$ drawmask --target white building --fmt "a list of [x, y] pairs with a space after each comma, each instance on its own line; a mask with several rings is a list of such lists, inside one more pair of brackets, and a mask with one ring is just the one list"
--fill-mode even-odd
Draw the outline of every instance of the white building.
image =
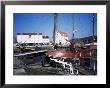
[[49, 43], [49, 37], [47, 36], [42, 35], [42, 33], [17, 33], [17, 42], [20, 43]]
[[67, 33], [63, 32], [56, 32], [55, 40], [55, 44], [56, 43], [59, 45], [65, 45], [63, 46], [67, 45], [71, 45], [70, 44]]
[[49, 40], [49, 36], [42, 36], [43, 39], [42, 40], [44, 44], [51, 42]]

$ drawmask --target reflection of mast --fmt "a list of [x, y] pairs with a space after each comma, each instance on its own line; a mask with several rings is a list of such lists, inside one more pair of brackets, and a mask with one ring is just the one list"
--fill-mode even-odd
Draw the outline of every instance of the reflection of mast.
[[55, 46], [55, 41], [56, 29], [56, 18], [57, 14], [55, 12], [54, 17], [54, 26], [53, 37], [53, 42]]

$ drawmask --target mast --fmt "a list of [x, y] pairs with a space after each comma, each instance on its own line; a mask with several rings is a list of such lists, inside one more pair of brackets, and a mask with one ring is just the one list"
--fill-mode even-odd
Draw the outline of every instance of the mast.
[[94, 44], [94, 12], [93, 15], [93, 22], [92, 20], [93, 24], [93, 46]]
[[73, 36], [73, 40], [74, 38], [74, 16], [72, 14], [72, 26]]
[[53, 37], [53, 43], [55, 46], [55, 41], [56, 29], [56, 18], [57, 14], [55, 12], [54, 14], [54, 26]]

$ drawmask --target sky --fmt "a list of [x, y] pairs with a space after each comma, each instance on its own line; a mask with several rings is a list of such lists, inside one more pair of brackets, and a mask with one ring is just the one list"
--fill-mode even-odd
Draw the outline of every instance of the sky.
[[[14, 13], [13, 16], [14, 23], [13, 24], [14, 30], [13, 28], [14, 37], [15, 37], [17, 33], [31, 33], [35, 32], [39, 33], [43, 33], [43, 35], [45, 35], [49, 36], [50, 40], [52, 40], [53, 35], [54, 23], [54, 13]], [[74, 25], [74, 31], [75, 29], [74, 36], [76, 38], [80, 38], [90, 36], [94, 35], [93, 34], [93, 13], [57, 13], [57, 29], [56, 29], [57, 31], [66, 32], [69, 38], [69, 40], [73, 38], [73, 23]], [[94, 13], [94, 34], [97, 35], [97, 15], [98, 14]]]

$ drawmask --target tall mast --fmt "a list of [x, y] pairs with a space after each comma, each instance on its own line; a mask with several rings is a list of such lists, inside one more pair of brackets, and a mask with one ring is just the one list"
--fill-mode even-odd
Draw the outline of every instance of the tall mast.
[[93, 22], [92, 20], [93, 24], [93, 46], [94, 44], [94, 12], [93, 15]]
[[55, 12], [54, 15], [54, 26], [53, 37], [53, 42], [55, 46], [55, 41], [56, 29], [56, 18], [57, 14]]
[[74, 15], [72, 13], [72, 26], [73, 36], [73, 40], [74, 38]]

